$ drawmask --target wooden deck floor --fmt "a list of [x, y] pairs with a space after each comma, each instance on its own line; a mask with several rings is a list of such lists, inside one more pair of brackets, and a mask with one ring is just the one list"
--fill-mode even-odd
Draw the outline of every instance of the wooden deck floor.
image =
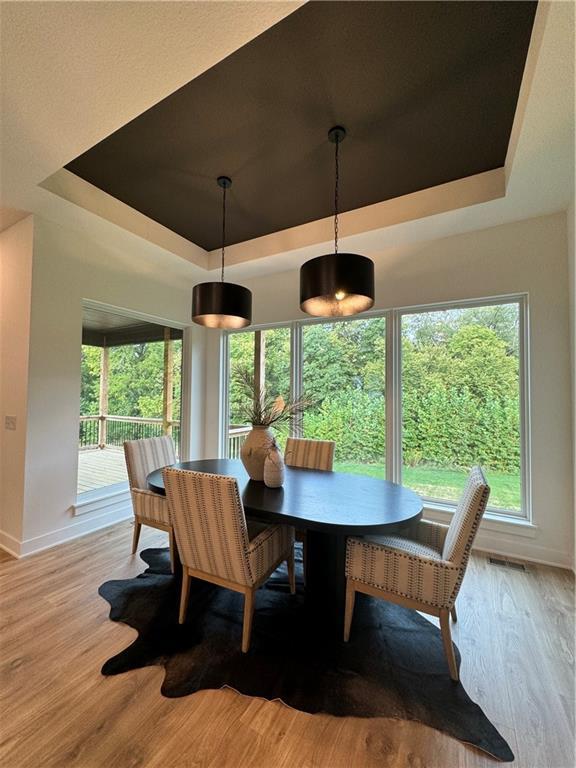
[[[128, 626], [109, 621], [110, 606], [96, 592], [104, 580], [132, 577], [146, 568], [140, 557], [130, 555], [132, 532], [130, 523], [122, 523], [58, 547], [17, 561], [0, 552], [0, 622], [3, 631], [0, 646], [0, 764], [9, 768], [326, 768], [492, 768], [499, 763], [482, 753], [420, 723], [382, 718], [361, 718], [306, 714], [280, 704], [224, 690], [206, 690], [177, 699], [164, 698], [159, 690], [165, 673], [156, 665], [106, 678], [99, 673], [103, 662], [133, 641], [137, 633]], [[486, 555], [474, 554], [458, 600], [459, 619], [452, 631], [462, 654], [462, 683], [509, 742], [516, 756], [513, 768], [574, 768], [573, 694], [574, 690], [573, 578], [570, 572], [531, 564], [526, 573], [487, 564]], [[144, 527], [140, 549], [167, 545], [167, 534]], [[255, 628], [261, 626], [256, 605]]]
[[126, 470], [123, 449], [119, 447], [108, 447], [104, 449], [84, 450], [79, 451], [78, 479], [77, 492], [79, 494], [99, 488], [122, 482], [127, 482], [128, 478]]

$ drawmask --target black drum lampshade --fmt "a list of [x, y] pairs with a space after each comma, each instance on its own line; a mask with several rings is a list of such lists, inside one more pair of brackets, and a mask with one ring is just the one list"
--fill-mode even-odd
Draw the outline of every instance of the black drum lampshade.
[[230, 329], [239, 329], [250, 325], [252, 316], [252, 292], [245, 287], [237, 284], [222, 282], [206, 282], [194, 286], [192, 301], [192, 320], [197, 323], [209, 328]]
[[303, 264], [300, 271], [300, 307], [307, 314], [318, 317], [334, 317], [354, 315], [367, 310], [373, 306], [375, 293], [374, 276], [374, 264], [368, 257], [350, 253], [342, 253], [338, 252], [339, 222], [339, 145], [346, 136], [346, 130], [341, 126], [335, 126], [328, 133], [329, 140], [335, 145], [334, 237], [334, 252], [313, 259]]
[[222, 203], [222, 235], [221, 258], [221, 280], [217, 282], [206, 282], [194, 286], [192, 298], [192, 320], [196, 323], [212, 329], [239, 329], [250, 325], [252, 317], [252, 294], [246, 287], [236, 284], [224, 282], [225, 251], [226, 235], [226, 192], [231, 186], [232, 180], [224, 175], [217, 178], [217, 185], [223, 190]]

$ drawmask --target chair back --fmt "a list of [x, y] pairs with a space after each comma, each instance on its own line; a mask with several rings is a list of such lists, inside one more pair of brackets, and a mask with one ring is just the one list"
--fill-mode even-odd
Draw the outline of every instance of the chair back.
[[184, 566], [240, 584], [249, 585], [253, 583], [248, 554], [249, 538], [244, 511], [235, 478], [198, 472], [166, 468], [163, 473], [167, 499], [178, 548]]
[[174, 444], [170, 436], [157, 437], [124, 442], [124, 450], [130, 488], [135, 489], [148, 490], [146, 476], [155, 470], [176, 463], [176, 458]]
[[333, 469], [333, 463], [335, 446], [335, 442], [331, 441], [296, 438], [289, 437], [287, 440], [284, 459], [287, 466], [330, 471]]
[[490, 492], [490, 488], [480, 467], [474, 466], [471, 471], [459, 503], [447, 532], [443, 547], [442, 558], [465, 567], [480, 523], [486, 508]]

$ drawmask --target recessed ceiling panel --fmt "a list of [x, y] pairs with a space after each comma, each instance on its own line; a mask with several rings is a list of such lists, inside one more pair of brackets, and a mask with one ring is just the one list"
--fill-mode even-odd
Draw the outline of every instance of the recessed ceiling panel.
[[239, 50], [108, 137], [69, 164], [67, 169], [189, 240], [211, 251], [220, 245], [221, 192], [215, 178], [225, 173], [234, 181], [228, 197], [228, 243], [237, 243], [331, 215], [333, 203], [333, 147], [326, 135], [332, 125], [343, 124], [349, 133], [341, 148], [341, 209], [354, 209], [497, 168], [504, 164], [536, 8], [536, 2], [310, 2]]

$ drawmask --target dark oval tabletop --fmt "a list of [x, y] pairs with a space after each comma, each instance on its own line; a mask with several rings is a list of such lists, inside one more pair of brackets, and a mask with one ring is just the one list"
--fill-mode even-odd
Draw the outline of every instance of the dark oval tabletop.
[[[416, 493], [400, 485], [381, 479], [335, 472], [286, 467], [285, 486], [277, 489], [267, 488], [263, 483], [250, 480], [240, 460], [230, 459], [210, 459], [173, 464], [174, 468], [231, 476], [236, 478], [245, 510], [251, 516], [267, 521], [289, 523], [299, 528], [351, 535], [384, 532], [388, 529], [398, 529], [420, 518], [422, 513], [422, 501]], [[165, 494], [162, 468], [148, 474], [147, 480], [150, 489], [161, 494]]]

